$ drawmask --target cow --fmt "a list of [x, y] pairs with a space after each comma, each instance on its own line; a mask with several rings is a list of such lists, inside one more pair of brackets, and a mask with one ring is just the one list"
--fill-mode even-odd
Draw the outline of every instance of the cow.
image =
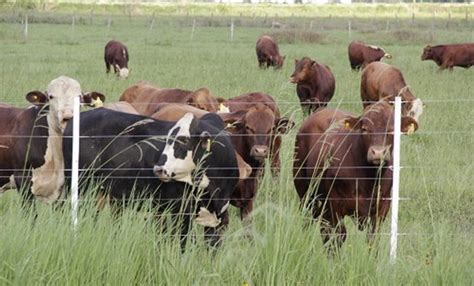
[[386, 53], [384, 49], [376, 46], [364, 44], [362, 41], [352, 41], [348, 47], [348, 53], [350, 64], [352, 70], [357, 71], [364, 67], [368, 64], [375, 61], [381, 61], [385, 58], [390, 59], [393, 57], [390, 54]]
[[411, 92], [405, 81], [403, 75], [399, 69], [386, 63], [378, 62], [374, 62], [370, 64], [363, 70], [361, 78], [361, 97], [364, 108], [373, 103], [382, 99], [392, 103], [394, 102], [396, 96], [402, 96], [402, 114], [405, 116], [409, 116], [418, 121], [423, 111], [423, 104], [421, 99], [415, 97]]
[[[322, 219], [321, 227], [322, 237], [325, 242], [329, 240], [331, 232], [335, 230], [338, 235], [336, 241], [338, 245], [342, 244], [346, 237], [346, 230], [343, 223], [344, 216], [356, 217], [360, 230], [370, 224], [369, 238], [375, 233], [379, 225], [383, 221], [389, 210], [390, 205], [392, 180], [392, 147], [394, 125], [393, 120], [393, 107], [385, 101], [380, 101], [366, 107], [361, 116], [355, 117], [346, 112], [323, 109], [314, 113], [305, 120], [298, 131], [295, 146], [295, 158], [293, 168], [294, 185], [303, 206], [310, 210], [314, 219]], [[413, 118], [405, 116], [401, 120], [401, 131], [405, 132], [410, 129], [416, 129], [418, 125]]]
[[[239, 175], [234, 149], [221, 119], [216, 114], [208, 114], [198, 119], [189, 112], [176, 122], [162, 121], [143, 116], [114, 111], [104, 108], [82, 112], [80, 120], [80, 147], [79, 168], [83, 175], [92, 175], [93, 179], [97, 180], [115, 203], [123, 201], [128, 202], [135, 199], [151, 199], [158, 212], [168, 210], [175, 215], [182, 215], [181, 234], [181, 245], [184, 249], [191, 222], [194, 216], [197, 223], [204, 226], [206, 239], [212, 247], [219, 244], [221, 226], [228, 221], [227, 209], [232, 191], [237, 183]], [[72, 147], [72, 124], [67, 124], [63, 143], [66, 177], [70, 178]], [[79, 192], [84, 193], [87, 188], [81, 188]], [[79, 186], [85, 186], [82, 180]], [[85, 181], [85, 176], [79, 176]]]
[[106, 68], [106, 73], [110, 73], [110, 67], [112, 66], [116, 75], [123, 79], [127, 78], [129, 74], [128, 63], [129, 59], [129, 55], [127, 47], [122, 43], [118, 41], [112, 40], [106, 44], [104, 53], [104, 57]]
[[279, 52], [279, 48], [278, 45], [274, 39], [267, 35], [262, 35], [264, 36], [259, 37], [256, 44], [256, 51], [258, 63], [260, 68], [267, 68], [272, 66], [276, 69], [282, 68], [284, 62], [285, 56], [282, 57]]
[[300, 60], [295, 60], [295, 70], [291, 76], [290, 81], [296, 84], [296, 90], [303, 112], [308, 114], [321, 107], [325, 107], [332, 98], [335, 91], [335, 79], [329, 67], [323, 64], [317, 62], [308, 57], [304, 57]]
[[[220, 113], [218, 114], [227, 124], [226, 130], [232, 133], [231, 141], [235, 149], [245, 162], [249, 164], [251, 173], [247, 178], [241, 178], [232, 196], [231, 204], [239, 208], [241, 212], [241, 217], [246, 227], [246, 231], [250, 234], [251, 217], [250, 216], [252, 210], [258, 187], [258, 180], [262, 176], [264, 168], [264, 162], [267, 157], [275, 156], [278, 159], [273, 159], [273, 162], [278, 162], [279, 168], [279, 146], [272, 145], [272, 142], [280, 138], [280, 134], [285, 132], [292, 124], [288, 118], [284, 117], [279, 117], [279, 111], [272, 98], [265, 94], [259, 93], [248, 93], [230, 100], [224, 103], [230, 108], [237, 111], [226, 113]], [[167, 120], [175, 120], [181, 116], [186, 112], [192, 111], [198, 118], [207, 112], [189, 106], [174, 104], [165, 104], [151, 117], [158, 119]], [[255, 101], [254, 103], [247, 99], [252, 98], [261, 99], [262, 102]], [[273, 106], [275, 109], [268, 107]]]
[[428, 60], [432, 60], [439, 66], [439, 70], [450, 69], [448, 70], [452, 71], [454, 66], [469, 68], [474, 65], [474, 43], [467, 43], [465, 44], [461, 44], [441, 45], [433, 46], [427, 45], [423, 50], [421, 58], [422, 61]]
[[73, 115], [73, 109], [74, 97], [80, 96], [83, 103], [94, 105], [97, 99], [105, 101], [105, 96], [97, 92], [83, 93], [79, 83], [74, 79], [64, 76], [60, 76], [50, 82], [46, 92], [34, 91], [26, 93], [26, 99], [34, 105], [27, 108], [5, 107], [0, 107], [0, 119], [3, 123], [0, 132], [0, 160], [0, 186], [10, 183], [10, 177], [14, 174], [14, 183], [23, 195], [23, 203], [32, 202], [34, 197], [46, 203], [51, 203], [58, 199], [61, 193], [61, 188], [64, 180], [63, 169], [63, 156], [61, 144], [64, 128]]
[[141, 114], [145, 116], [150, 116], [155, 112], [159, 104], [164, 103], [181, 103], [188, 104], [201, 109], [211, 112], [215, 112], [219, 110], [219, 104], [216, 99], [207, 88], [200, 88], [194, 91], [166, 88], [159, 88], [148, 83], [140, 82], [126, 89], [121, 96], [119, 100], [129, 102]]

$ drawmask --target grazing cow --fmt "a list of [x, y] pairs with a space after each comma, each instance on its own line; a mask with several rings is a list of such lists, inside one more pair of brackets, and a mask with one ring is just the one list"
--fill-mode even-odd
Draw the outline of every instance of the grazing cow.
[[149, 116], [155, 112], [159, 104], [166, 103], [179, 103], [188, 104], [201, 109], [211, 112], [217, 112], [219, 108], [219, 104], [216, 99], [207, 88], [201, 88], [193, 91], [178, 89], [162, 89], [147, 83], [140, 82], [126, 89], [120, 97], [120, 101], [125, 101], [131, 103], [134, 108], [142, 115]]
[[295, 70], [290, 78], [290, 82], [297, 84], [296, 90], [300, 101], [301, 106], [304, 112], [309, 114], [310, 113], [321, 107], [325, 107], [334, 95], [335, 89], [335, 79], [329, 67], [323, 64], [321, 64], [307, 57], [305, 57], [300, 60], [295, 60]]
[[105, 48], [104, 57], [106, 68], [106, 72], [109, 73], [111, 65], [114, 69], [115, 74], [121, 78], [125, 79], [129, 76], [129, 71], [128, 66], [129, 56], [127, 48], [124, 44], [118, 41], [111, 40], [106, 44]]
[[280, 69], [283, 65], [285, 57], [280, 55], [278, 45], [274, 39], [269, 36], [265, 35], [260, 37], [257, 41], [256, 46], [256, 52], [259, 65], [260, 68], [267, 68], [272, 66], [276, 69]]
[[[358, 221], [361, 229], [367, 224], [371, 224], [370, 234], [373, 234], [377, 229], [379, 223], [385, 218], [390, 206], [392, 179], [392, 170], [393, 112], [393, 107], [383, 100], [373, 105], [366, 107], [360, 117], [353, 117], [346, 113], [332, 110], [315, 112], [304, 121], [296, 137], [294, 166], [293, 173], [296, 190], [303, 204], [311, 209], [313, 218], [320, 218], [324, 220], [321, 226], [324, 241], [328, 241], [330, 232], [336, 228], [336, 232], [340, 234], [337, 242], [341, 243], [345, 240], [346, 232], [343, 222], [345, 216], [355, 217]], [[412, 117], [402, 117], [402, 133], [411, 128], [417, 128], [417, 122]], [[331, 122], [336, 122], [331, 127]]]
[[[232, 194], [231, 204], [241, 209], [241, 219], [248, 225], [250, 225], [250, 213], [251, 213], [258, 186], [258, 180], [261, 176], [264, 168], [264, 159], [269, 156], [272, 145], [272, 141], [291, 124], [287, 118], [281, 118], [276, 116], [274, 111], [266, 105], [257, 102], [247, 109], [241, 109], [234, 112], [218, 114], [228, 125], [226, 129], [232, 133], [231, 141], [239, 156], [251, 166], [245, 168], [251, 171], [250, 176], [244, 177], [241, 176], [238, 184], [235, 190]], [[152, 117], [156, 119], [167, 120], [175, 120], [181, 116], [186, 112], [191, 112], [199, 117], [207, 112], [189, 106], [176, 104], [162, 105]], [[278, 152], [273, 151], [276, 156], [278, 156]], [[236, 104], [234, 107], [243, 107]], [[239, 164], [239, 169], [243, 168]], [[259, 97], [263, 97], [261, 93]]]
[[421, 99], [415, 97], [411, 92], [408, 87], [400, 70], [395, 67], [385, 63], [379, 62], [375, 62], [370, 64], [363, 70], [361, 78], [361, 97], [364, 108], [371, 104], [380, 100], [385, 100], [392, 103], [395, 99], [395, 96], [400, 95], [402, 98], [402, 115], [413, 117], [417, 122], [423, 111], [423, 104]]
[[[192, 217], [197, 214], [196, 222], [205, 226], [206, 239], [214, 246], [219, 242], [219, 233], [221, 225], [227, 224], [227, 209], [230, 197], [239, 177], [235, 153], [227, 133], [223, 131], [224, 123], [216, 114], [208, 114], [199, 119], [188, 113], [176, 122], [160, 121], [146, 117], [101, 108], [81, 113], [81, 131], [79, 168], [90, 174], [101, 183], [114, 201], [118, 201], [141, 198], [151, 198], [159, 212], [169, 209], [172, 214], [178, 215], [184, 213], [181, 228], [181, 244], [184, 248]], [[71, 169], [71, 144], [72, 124], [68, 124], [63, 143], [66, 171]], [[69, 170], [65, 177], [69, 177]]]
[[367, 45], [360, 41], [352, 41], [348, 47], [348, 54], [350, 63], [352, 70], [359, 70], [364, 67], [368, 64], [375, 61], [382, 61], [383, 58], [391, 59], [393, 57], [391, 55], [385, 52], [385, 50], [379, 47], [371, 45]]
[[[3, 123], [0, 132], [1, 136], [0, 161], [0, 186], [9, 183], [9, 177], [14, 174], [15, 184], [19, 190], [23, 192], [25, 201], [31, 201], [34, 194], [39, 200], [49, 203], [53, 202], [59, 197], [64, 179], [63, 170], [63, 155], [61, 145], [63, 132], [66, 124], [73, 116], [73, 105], [75, 96], [81, 96], [83, 102], [92, 105], [99, 98], [103, 101], [105, 97], [101, 94], [95, 92], [83, 94], [79, 83], [75, 80], [65, 76], [60, 76], [49, 84], [46, 92], [32, 91], [26, 95], [26, 99], [35, 105], [28, 108], [0, 107], [0, 119]], [[32, 184], [30, 193], [30, 182]]]
[[454, 66], [469, 68], [474, 65], [474, 43], [468, 43], [464, 44], [441, 45], [433, 46], [428, 45], [424, 49], [421, 58], [422, 61], [427, 60], [432, 60], [440, 67], [439, 70], [450, 69], [448, 70], [452, 71]]

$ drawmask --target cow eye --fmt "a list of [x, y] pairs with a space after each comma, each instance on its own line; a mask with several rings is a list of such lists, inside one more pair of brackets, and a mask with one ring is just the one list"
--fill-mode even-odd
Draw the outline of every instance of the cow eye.
[[366, 126], [362, 126], [361, 129], [361, 130], [363, 134], [367, 134], [368, 132], [368, 130]]
[[55, 97], [53, 95], [49, 95], [49, 99], [51, 100]]

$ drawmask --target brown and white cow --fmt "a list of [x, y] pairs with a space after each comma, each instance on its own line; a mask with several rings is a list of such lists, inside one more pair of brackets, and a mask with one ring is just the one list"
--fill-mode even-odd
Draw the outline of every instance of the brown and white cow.
[[116, 75], [123, 79], [127, 78], [129, 74], [128, 64], [129, 58], [128, 50], [126, 46], [122, 43], [118, 41], [112, 40], [106, 44], [104, 53], [104, 57], [106, 68], [106, 72], [109, 73], [110, 71], [110, 67], [112, 66]]
[[[83, 102], [92, 105], [98, 97], [103, 101], [105, 97], [101, 94], [95, 92], [83, 94], [79, 84], [76, 80], [62, 75], [50, 82], [46, 92], [32, 91], [26, 95], [26, 100], [35, 105], [28, 108], [5, 107], [0, 109], [0, 120], [10, 124], [3, 124], [0, 132], [2, 136], [2, 148], [0, 148], [0, 159], [1, 185], [6, 184], [9, 176], [14, 175], [15, 183], [19, 190], [23, 191], [27, 200], [32, 199], [32, 195], [36, 196], [39, 200], [50, 203], [54, 201], [59, 197], [64, 180], [64, 166], [62, 148], [62, 136], [66, 125], [73, 115], [74, 97], [80, 96]], [[31, 181], [31, 193], [28, 187]]]
[[201, 109], [211, 112], [217, 112], [219, 109], [219, 104], [216, 99], [207, 88], [201, 88], [194, 91], [166, 88], [159, 88], [148, 83], [140, 82], [126, 89], [120, 97], [120, 101], [125, 101], [131, 103], [134, 108], [142, 115], [149, 116], [155, 112], [159, 104], [166, 103], [179, 103], [188, 104]]
[[260, 68], [267, 68], [272, 66], [276, 69], [280, 69], [283, 65], [285, 57], [280, 55], [278, 45], [274, 39], [267, 35], [263, 35], [257, 40], [256, 47], [256, 51], [258, 63]]
[[[345, 240], [346, 232], [343, 222], [345, 216], [355, 217], [358, 221], [359, 228], [363, 229], [367, 224], [371, 224], [370, 234], [374, 233], [389, 211], [390, 206], [392, 179], [392, 173], [393, 111], [393, 107], [383, 100], [373, 105], [367, 106], [360, 117], [354, 117], [347, 113], [333, 110], [315, 112], [304, 121], [296, 138], [294, 167], [293, 171], [295, 187], [303, 205], [311, 210], [313, 218], [322, 219], [321, 228], [324, 241], [329, 240], [331, 232], [335, 230], [338, 235], [337, 243], [341, 243]], [[402, 132], [417, 128], [417, 122], [412, 117], [402, 117]]]
[[443, 45], [431, 46], [429, 45], [424, 48], [421, 58], [422, 61], [428, 60], [432, 60], [440, 67], [439, 70], [450, 69], [448, 70], [452, 71], [454, 66], [469, 68], [474, 65], [474, 43], [467, 43], [465, 44], [459, 44]]
[[392, 57], [390, 54], [386, 53], [384, 49], [380, 47], [371, 45], [367, 45], [361, 41], [352, 41], [348, 47], [348, 54], [350, 63], [352, 70], [359, 70], [364, 67], [368, 64], [375, 61], [382, 61], [383, 58], [391, 59]]
[[393, 103], [397, 95], [402, 96], [402, 115], [411, 117], [418, 121], [423, 111], [423, 104], [421, 99], [415, 97], [411, 92], [405, 81], [403, 75], [399, 69], [386, 63], [378, 62], [374, 62], [370, 64], [363, 70], [361, 78], [361, 97], [364, 108], [371, 104], [380, 100], [384, 100]]
[[295, 70], [291, 76], [290, 81], [296, 84], [296, 89], [300, 102], [302, 108], [305, 113], [310, 113], [321, 107], [325, 107], [332, 98], [335, 91], [335, 79], [329, 67], [323, 64], [317, 62], [308, 57], [304, 57], [300, 60], [295, 60]]

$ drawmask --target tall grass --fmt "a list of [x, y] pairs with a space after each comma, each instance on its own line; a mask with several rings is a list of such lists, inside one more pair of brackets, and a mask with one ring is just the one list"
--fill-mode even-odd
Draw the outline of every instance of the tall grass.
[[[389, 223], [384, 223], [374, 247], [369, 248], [365, 233], [360, 231], [347, 219], [349, 237], [343, 247], [332, 256], [328, 256], [319, 236], [319, 228], [300, 209], [291, 174], [295, 129], [283, 138], [281, 175], [273, 179], [267, 169], [255, 203], [254, 220], [254, 241], [245, 240], [237, 210], [231, 207], [231, 222], [222, 247], [215, 251], [209, 250], [202, 239], [203, 229], [195, 225], [192, 232], [197, 239], [181, 254], [178, 238], [130, 207], [117, 219], [107, 209], [97, 215], [94, 201], [86, 197], [80, 206], [79, 228], [73, 231], [68, 204], [57, 208], [37, 204], [37, 219], [32, 212], [21, 210], [18, 195], [13, 191], [3, 194], [0, 200], [0, 285], [66, 284], [70, 285], [85, 284], [234, 285], [246, 282], [255, 285], [470, 285], [474, 284], [474, 264], [473, 159], [473, 70], [456, 69], [452, 72], [438, 73], [434, 62], [420, 62], [420, 55], [426, 40], [422, 37], [400, 42], [384, 31], [384, 21], [374, 21], [374, 32], [354, 30], [351, 38], [381, 45], [395, 57], [389, 62], [401, 69], [414, 94], [424, 100], [427, 106], [421, 118], [419, 132], [402, 138], [401, 196], [408, 199], [401, 201], [398, 263], [391, 265], [388, 256]], [[357, 113], [362, 110], [359, 94], [360, 74], [350, 71], [346, 50], [349, 39], [345, 26], [336, 26], [330, 30], [318, 30], [324, 37], [323, 43], [314, 43], [301, 40], [280, 44], [280, 49], [287, 58], [283, 70], [258, 70], [254, 47], [257, 36], [270, 32], [269, 28], [236, 26], [234, 42], [229, 42], [229, 27], [197, 26], [194, 39], [190, 40], [191, 27], [168, 19], [150, 30], [143, 18], [131, 20], [116, 18], [109, 31], [103, 22], [92, 25], [77, 25], [73, 31], [70, 25], [31, 24], [28, 41], [21, 39], [20, 24], [0, 23], [0, 101], [26, 106], [24, 96], [29, 90], [45, 89], [50, 80], [64, 73], [79, 80], [84, 91], [96, 90], [105, 93], [108, 101], [115, 101], [126, 87], [139, 80], [148, 80], [160, 86], [193, 89], [206, 85], [216, 96], [230, 97], [252, 91], [263, 91], [275, 97], [283, 114], [293, 115], [299, 125], [302, 117], [294, 86], [287, 81], [293, 70], [293, 59], [308, 55], [330, 66], [336, 78], [336, 94], [330, 104]], [[131, 74], [127, 81], [119, 81], [114, 76], [105, 74], [103, 51], [106, 42], [114, 37], [129, 45]], [[438, 42], [466, 42], [471, 36], [469, 29], [447, 30], [439, 28], [435, 35]], [[411, 32], [421, 36], [427, 31], [412, 26]]]

